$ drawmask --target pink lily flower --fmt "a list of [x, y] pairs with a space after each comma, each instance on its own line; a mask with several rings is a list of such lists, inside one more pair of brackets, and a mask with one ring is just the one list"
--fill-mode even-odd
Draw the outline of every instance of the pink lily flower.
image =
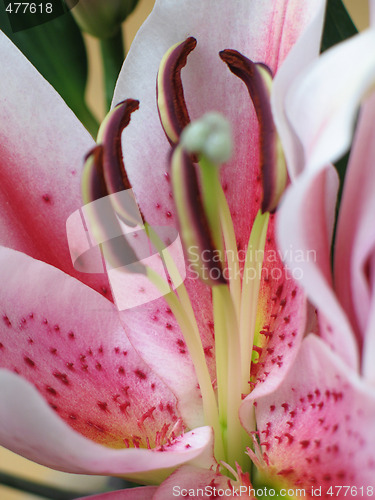
[[[204, 427], [191, 434], [187, 433], [167, 448], [171, 453], [157, 453], [138, 448], [136, 438], [130, 450], [117, 450], [125, 447], [124, 439], [140, 433], [138, 422], [152, 406], [157, 407], [146, 433], [152, 436], [175, 424], [176, 398], [172, 391], [151, 371], [130, 344], [110, 297], [109, 285], [105, 276], [77, 273], [71, 263], [65, 228], [68, 217], [81, 206], [81, 167], [85, 153], [94, 146], [93, 140], [60, 98], [5, 36], [1, 34], [1, 50], [4, 66], [8, 68], [1, 83], [1, 130], [2, 204], [1, 233], [3, 246], [1, 250], [1, 339], [0, 343], [1, 387], [0, 431], [2, 445], [37, 462], [63, 471], [114, 474], [174, 466], [198, 456], [211, 440], [211, 429]], [[26, 116], [33, 121], [33, 126], [24, 126], [22, 136], [19, 131]], [[147, 376], [147, 385], [141, 383]]]
[[[305, 253], [314, 248], [317, 259], [297, 263], [290, 254], [285, 254], [288, 267], [302, 269], [300, 282], [318, 312], [319, 336], [311, 335], [304, 340], [295, 364], [279, 388], [277, 395], [264, 398], [260, 403], [258, 426], [265, 431], [269, 427], [268, 440], [280, 439], [278, 447], [272, 446], [266, 451], [270, 461], [277, 467], [284, 467], [290, 479], [302, 486], [311, 485], [322, 486], [322, 497], [335, 496], [341, 498], [348, 495], [373, 496], [375, 459], [374, 449], [375, 437], [374, 415], [375, 409], [374, 366], [374, 299], [375, 227], [373, 222], [375, 181], [374, 164], [374, 141], [375, 97], [372, 90], [375, 79], [375, 56], [369, 49], [375, 43], [375, 32], [373, 27], [328, 51], [310, 66], [297, 80], [286, 97], [286, 114], [294, 132], [290, 131], [290, 150], [285, 152], [296, 177], [282, 204], [278, 221], [278, 237], [281, 248], [299, 248]], [[331, 269], [331, 247], [338, 183], [337, 173], [330, 163], [340, 158], [350, 146], [358, 107], [361, 102], [361, 109], [355, 133], [339, 211], [333, 255], [333, 273]], [[300, 465], [288, 471], [290, 455], [300, 455]], [[283, 433], [289, 420], [292, 424], [289, 436]], [[269, 416], [265, 411], [269, 404], [276, 410]], [[309, 462], [308, 474], [303, 467], [303, 461]], [[281, 402], [287, 405], [284, 413], [280, 407]], [[347, 71], [347, 62], [351, 60], [351, 71]]]
[[[235, 153], [221, 170], [221, 184], [228, 204], [221, 198], [222, 224], [226, 247], [246, 255], [249, 240], [254, 249], [276, 257], [255, 263], [266, 271], [260, 280], [241, 281], [235, 274], [225, 282], [207, 284], [190, 276], [186, 282], [185, 319], [199, 334], [191, 340], [165, 298], [121, 313], [112, 303], [106, 277], [77, 273], [70, 263], [64, 225], [70, 214], [80, 208], [80, 164], [95, 144], [61, 100], [3, 35], [0, 39], [1, 58], [10, 70], [1, 81], [1, 144], [3, 179], [0, 265], [2, 269], [0, 351], [0, 444], [46, 466], [69, 472], [123, 475], [142, 482], [159, 483], [182, 464], [157, 491], [153, 488], [118, 494], [123, 498], [169, 498], [171, 485], [188, 483], [226, 485], [229, 478], [211, 468], [223, 461], [231, 472], [238, 462], [237, 485], [250, 486], [248, 453], [259, 466], [268, 465], [265, 453], [255, 456], [250, 448], [256, 420], [259, 431], [270, 410], [260, 411], [261, 403], [278, 387], [296, 357], [306, 325], [304, 294], [283, 272], [272, 274], [283, 269], [275, 244], [274, 231], [276, 215], [258, 215], [261, 204], [266, 212], [276, 207], [279, 195], [273, 157], [261, 171], [259, 158], [274, 150], [264, 137], [268, 98], [260, 111], [256, 106], [258, 87], [253, 95], [245, 82], [253, 60], [267, 65], [275, 75], [274, 94], [283, 98], [293, 77], [318, 53], [324, 10], [324, 1], [239, 1], [234, 10], [225, 2], [207, 2], [192, 11], [190, 2], [159, 1], [136, 39], [118, 81], [114, 103], [133, 96], [142, 103], [123, 134], [123, 151], [127, 175], [145, 219], [152, 225], [180, 225], [176, 192], [179, 178], [168, 171], [168, 158], [171, 148], [160, 123], [160, 117], [171, 143], [179, 142], [179, 129], [174, 139], [168, 130], [168, 114], [156, 106], [155, 81], [158, 73], [166, 78], [159, 83], [159, 96], [164, 95], [168, 73], [160, 64], [171, 46], [178, 50], [190, 34], [198, 41], [182, 72], [183, 89], [191, 121], [211, 110], [220, 111], [232, 125]], [[249, 260], [236, 263], [242, 277], [256, 265]], [[24, 116], [38, 122], [19, 131]], [[182, 63], [169, 75], [178, 83]], [[269, 472], [283, 479], [285, 467]], [[271, 124], [272, 141], [277, 139]], [[226, 342], [218, 346], [221, 334]]]

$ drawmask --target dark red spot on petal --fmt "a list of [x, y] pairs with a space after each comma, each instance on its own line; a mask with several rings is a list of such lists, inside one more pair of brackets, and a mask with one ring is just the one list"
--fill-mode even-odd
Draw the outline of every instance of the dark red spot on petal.
[[108, 408], [108, 404], [109, 403], [105, 402], [98, 401], [97, 404], [99, 408], [103, 411], [109, 412]]
[[42, 197], [43, 201], [48, 204], [51, 204], [52, 203], [52, 199], [50, 195], [48, 194], [44, 194]]
[[65, 385], [69, 385], [70, 383], [67, 374], [56, 371], [53, 374], [53, 376]]
[[6, 325], [6, 326], [11, 327], [11, 323], [7, 315], [3, 315], [3, 320]]
[[130, 402], [126, 402], [122, 404], [121, 404], [119, 408], [122, 413], [125, 413], [127, 409], [131, 405]]
[[146, 379], [147, 377], [147, 376], [142, 370], [138, 369], [135, 372], [136, 376], [142, 380]]
[[24, 356], [24, 360], [27, 365], [32, 368], [35, 368], [35, 362], [30, 358], [26, 356]]

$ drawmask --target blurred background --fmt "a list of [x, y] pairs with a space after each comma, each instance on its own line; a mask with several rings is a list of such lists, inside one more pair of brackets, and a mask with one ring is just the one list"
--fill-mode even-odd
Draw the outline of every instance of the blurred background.
[[[26, 479], [34, 480], [84, 493], [100, 491], [107, 478], [73, 475], [56, 472], [28, 461], [0, 447], [0, 472], [16, 474]], [[105, 112], [104, 108], [101, 60], [99, 42], [89, 35], [85, 35], [85, 40], [88, 50], [90, 75], [87, 90], [87, 99], [98, 120], [102, 120]], [[131, 42], [140, 26], [152, 9], [155, 0], [140, 0], [137, 7], [124, 24], [127, 51], [129, 49]], [[363, 30], [368, 26], [368, 0], [343, 0], [357, 28]], [[22, 493], [10, 488], [0, 485], [0, 500], [43, 500], [39, 496]]]

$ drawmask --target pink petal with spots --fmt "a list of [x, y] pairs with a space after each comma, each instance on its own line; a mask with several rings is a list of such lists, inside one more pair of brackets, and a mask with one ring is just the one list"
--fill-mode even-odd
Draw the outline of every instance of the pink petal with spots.
[[252, 391], [241, 404], [240, 411], [240, 419], [243, 426], [248, 432], [253, 431], [253, 403], [256, 398], [271, 393], [279, 386], [297, 355], [305, 332], [307, 317], [307, 312], [305, 295], [299, 286], [294, 282], [285, 269], [281, 268], [286, 279], [272, 281], [273, 294], [260, 297], [262, 308], [262, 300], [268, 310], [260, 312], [266, 313], [268, 320], [260, 332], [261, 341], [257, 343], [260, 347], [259, 356], [256, 362], [251, 364], [251, 375], [250, 382]]
[[[287, 266], [292, 272], [299, 268], [301, 277], [300, 283], [309, 299], [319, 312], [320, 326], [320, 334], [324, 339], [352, 368], [357, 369], [359, 355], [353, 331], [346, 315], [339, 302], [333, 289], [330, 265], [330, 255], [333, 221], [335, 210], [334, 206], [337, 190], [337, 175], [332, 166], [315, 174], [308, 171], [300, 176], [296, 183], [289, 188], [286, 194], [279, 214], [278, 227], [278, 239], [280, 247], [285, 253], [285, 261]], [[298, 261], [296, 252], [302, 252], [303, 259]], [[287, 253], [291, 248], [293, 253]]]
[[83, 497], [76, 500], [150, 500], [153, 496], [157, 489], [157, 487], [147, 486], [149, 487], [141, 487], [133, 488], [125, 490], [115, 491], [99, 495], [96, 495], [87, 497]]
[[375, 117], [375, 95], [372, 95], [363, 105], [357, 131], [354, 139], [352, 151], [345, 180], [342, 202], [340, 208], [337, 230], [337, 237], [335, 251], [335, 287], [338, 297], [346, 311], [356, 332], [359, 344], [361, 346], [367, 333], [371, 334], [369, 327], [369, 317], [371, 310], [372, 295], [374, 291], [371, 287], [370, 279], [371, 271], [371, 257], [375, 252], [375, 229], [373, 217], [375, 210], [375, 172], [374, 168], [375, 154], [373, 125]]
[[[231, 493], [233, 489], [232, 483], [229, 478], [213, 471], [187, 465], [180, 468], [169, 477], [157, 490], [152, 499], [155, 500], [171, 500], [177, 497], [196, 497], [200, 498], [209, 497], [216, 498], [214, 488], [226, 490], [226, 494], [223, 498], [232, 498]], [[205, 496], [205, 490], [207, 493]]]
[[21, 377], [7, 370], [0, 369], [0, 436], [1, 444], [15, 452], [43, 465], [66, 472], [97, 474], [121, 474], [130, 477], [140, 472], [164, 469], [174, 467], [199, 456], [205, 449], [211, 447], [212, 435], [211, 429], [207, 427], [198, 429], [174, 440], [171, 444], [165, 446], [163, 451], [134, 448], [117, 450], [103, 446], [85, 438], [75, 431], [56, 415], [34, 387]]
[[93, 140], [61, 98], [2, 32], [0, 34], [0, 55], [3, 71], [0, 83], [0, 207], [2, 215], [0, 223], [0, 243], [26, 253], [57, 267], [89, 284], [99, 291], [104, 287], [108, 290], [108, 284], [104, 275], [93, 275], [76, 272], [73, 268], [68, 248], [65, 225], [69, 215], [82, 206], [80, 180], [84, 156], [93, 145]]
[[276, 247], [274, 235], [275, 219], [271, 219], [268, 234], [268, 238], [265, 249], [262, 273], [263, 278], [258, 301], [257, 323], [260, 333], [256, 332], [255, 343], [259, 349], [256, 363], [252, 363], [250, 383], [253, 390], [256, 386], [256, 393], [273, 390], [279, 383], [295, 357], [305, 332], [307, 308], [304, 294], [298, 283], [285, 268], [281, 260], [282, 252]]
[[[17, 373], [33, 384], [56, 414], [56, 421], [64, 420], [73, 429], [96, 442], [115, 448], [136, 447], [163, 449], [171, 449], [180, 442], [185, 425], [177, 410], [175, 396], [139, 357], [129, 342], [118, 318], [118, 313], [113, 305], [94, 291], [67, 275], [56, 269], [13, 250], [2, 248], [0, 252], [1, 277], [7, 285], [0, 290], [1, 315], [0, 330], [0, 367]], [[19, 427], [30, 412], [27, 403], [22, 411], [23, 398], [17, 397], [17, 389], [10, 393], [5, 386], [1, 385], [8, 402], [2, 406], [2, 444], [21, 453], [23, 448], [33, 436], [32, 427], [37, 421], [36, 416], [26, 432], [20, 434], [18, 441], [13, 442], [15, 432], [11, 432], [15, 411], [20, 411]], [[43, 461], [43, 453], [36, 455], [26, 447], [25, 454], [34, 460]], [[45, 408], [47, 403], [37, 403]], [[155, 466], [145, 463], [149, 469]]]
[[[374, 452], [375, 434], [373, 420], [375, 409], [375, 394], [374, 389], [362, 382], [356, 373], [348, 368], [318, 337], [311, 335], [304, 341], [296, 362], [276, 392], [258, 399], [256, 410], [258, 430], [261, 437], [263, 452], [269, 462], [268, 471], [274, 474], [280, 480], [284, 479], [290, 485], [297, 485], [311, 490], [312, 486], [322, 486], [322, 497], [329, 498], [326, 493], [330, 486], [347, 485], [360, 487], [375, 486], [375, 461]], [[344, 498], [344, 491], [337, 498]]]
[[101, 296], [67, 275], [41, 262], [14, 251], [3, 248], [0, 253], [1, 274], [7, 286], [1, 289], [1, 366], [20, 374], [35, 385], [57, 414], [83, 435], [103, 444], [114, 447], [137, 446], [153, 447], [164, 444], [176, 425], [175, 433], [180, 434], [184, 426], [177, 412], [175, 397], [134, 352], [119, 321], [115, 307]]
[[[160, 377], [176, 396], [178, 400], [178, 409], [189, 429], [203, 424], [203, 412], [201, 395], [193, 364], [179, 326], [173, 314], [164, 299], [159, 299], [149, 303], [120, 313], [120, 317], [129, 339], [136, 350], [148, 366]], [[211, 297], [211, 292], [209, 288], [198, 280], [187, 279], [185, 283], [193, 306], [212, 379], [215, 378], [214, 342]]]

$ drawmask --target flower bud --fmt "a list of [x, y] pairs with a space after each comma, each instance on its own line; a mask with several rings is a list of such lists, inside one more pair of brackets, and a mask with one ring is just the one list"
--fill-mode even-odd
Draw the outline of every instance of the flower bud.
[[136, 7], [138, 0], [66, 0], [68, 7], [72, 9], [72, 14], [82, 30], [98, 38], [108, 38], [115, 35], [121, 24]]

